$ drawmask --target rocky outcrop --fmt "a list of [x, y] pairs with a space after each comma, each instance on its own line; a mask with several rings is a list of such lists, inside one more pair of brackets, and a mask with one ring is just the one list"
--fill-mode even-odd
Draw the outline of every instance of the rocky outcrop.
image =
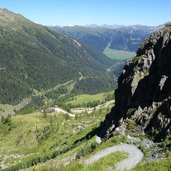
[[115, 129], [123, 123], [127, 118], [135, 120], [142, 128], [144, 132], [153, 136], [155, 140], [160, 140], [164, 138], [171, 133], [171, 25], [167, 25], [166, 27], [150, 36], [139, 49], [137, 52], [137, 56], [132, 60], [128, 61], [123, 70], [123, 71], [118, 80], [118, 88], [115, 92], [115, 99], [116, 103], [110, 114], [108, 114], [99, 129], [99, 135], [102, 137], [107, 137], [111, 136], [115, 133]]

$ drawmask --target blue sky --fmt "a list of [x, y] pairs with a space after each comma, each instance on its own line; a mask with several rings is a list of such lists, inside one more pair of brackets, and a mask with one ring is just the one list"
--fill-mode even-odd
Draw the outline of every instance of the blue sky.
[[23, 15], [33, 21], [40, 24], [47, 25], [75, 25], [98, 24], [98, 25], [105, 24], [116, 24], [131, 25], [135, 24], [152, 25], [159, 25], [171, 20], [171, 0], [0, 0], [0, 8], [6, 8], [14, 12], [19, 13]]

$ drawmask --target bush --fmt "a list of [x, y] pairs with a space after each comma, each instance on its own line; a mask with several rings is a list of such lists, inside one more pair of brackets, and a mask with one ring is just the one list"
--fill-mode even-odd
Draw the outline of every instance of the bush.
[[92, 142], [89, 146], [79, 149], [81, 150], [77, 152], [76, 158], [79, 159], [82, 157], [83, 157], [91, 153], [96, 149], [98, 144], [95, 142], [93, 144]]
[[11, 115], [9, 115], [6, 117], [2, 116], [1, 119], [1, 124], [5, 124], [9, 126], [11, 125]]

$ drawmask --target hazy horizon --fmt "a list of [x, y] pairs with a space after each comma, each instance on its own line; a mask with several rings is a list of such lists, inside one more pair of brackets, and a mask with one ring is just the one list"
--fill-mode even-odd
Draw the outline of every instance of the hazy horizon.
[[159, 25], [145, 25], [137, 23], [136, 24], [126, 25], [122, 24], [122, 25], [116, 23], [112, 24], [105, 24], [107, 23], [101, 24], [97, 24], [93, 23], [91, 24], [79, 25], [75, 24], [77, 25], [58, 25], [60, 24], [56, 25], [48, 25], [46, 26], [50, 26], [65, 27], [72, 27], [76, 26], [85, 27], [93, 27], [91, 28], [96, 27], [103, 27], [107, 26], [105, 27], [110, 26], [108, 27], [112, 26], [111, 27], [113, 26], [116, 27], [114, 26], [118, 27], [122, 27], [137, 26], [142, 26], [155, 27], [163, 25], [167, 23], [168, 22], [170, 22], [168, 21], [164, 23], [162, 23]]
[[17, 0], [0, 0], [0, 7], [5, 8], [16, 13], [18, 13], [31, 20], [36, 23], [49, 26], [58, 26], [56, 25], [64, 26], [68, 26], [79, 25], [83, 26], [92, 24], [101, 25], [107, 24], [108, 25], [137, 25], [137, 24], [141, 25], [156, 26], [161, 25], [171, 20], [170, 17], [170, 11], [171, 1], [167, 0], [159, 1], [161, 0], [149, 0], [151, 1], [145, 0], [141, 1], [133, 0], [119, 0], [121, 1], [113, 0], [74, 0], [70, 1], [66, 0], [50, 0], [46, 1], [36, 0], [37, 1], [31, 0], [27, 0], [23, 1]]

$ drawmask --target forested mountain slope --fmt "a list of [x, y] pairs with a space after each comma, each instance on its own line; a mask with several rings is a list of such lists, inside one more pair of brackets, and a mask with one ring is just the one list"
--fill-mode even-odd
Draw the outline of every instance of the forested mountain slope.
[[[9, 103], [16, 104], [26, 97], [31, 96], [34, 91], [40, 91], [52, 88], [59, 84], [64, 83], [70, 80], [74, 80], [75, 82], [74, 92], [88, 92], [93, 93], [107, 90], [111, 88], [113, 84], [110, 73], [106, 72], [106, 69], [111, 67], [114, 62], [95, 51], [89, 48], [72, 38], [50, 31], [49, 29], [34, 23], [20, 15], [11, 12], [5, 9], [0, 9], [0, 78], [0, 103]], [[93, 80], [90, 86], [84, 86], [84, 84], [89, 85], [90, 80]]]

